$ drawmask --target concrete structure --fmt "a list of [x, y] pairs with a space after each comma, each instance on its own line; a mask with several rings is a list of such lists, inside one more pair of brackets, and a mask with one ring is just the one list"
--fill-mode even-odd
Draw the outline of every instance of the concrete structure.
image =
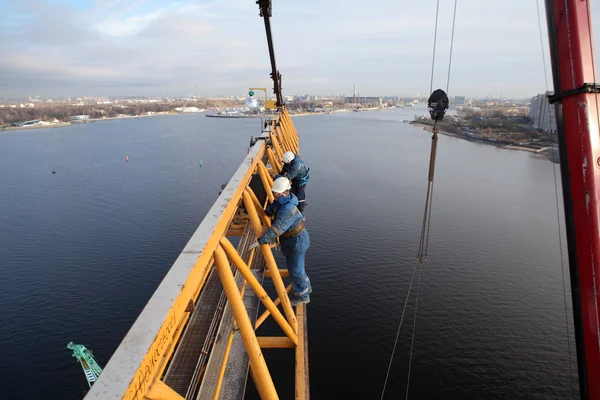
[[552, 133], [556, 133], [555, 107], [549, 103], [547, 96], [553, 93], [547, 92], [544, 94], [538, 94], [534, 102], [532, 101], [534, 105], [535, 110], [533, 116], [533, 125], [534, 129], [538, 129], [545, 132]]

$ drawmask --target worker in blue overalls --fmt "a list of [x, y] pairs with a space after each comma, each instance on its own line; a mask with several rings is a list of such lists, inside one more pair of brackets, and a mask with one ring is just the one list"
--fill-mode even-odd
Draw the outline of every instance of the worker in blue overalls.
[[291, 182], [292, 187], [291, 191], [298, 199], [298, 208], [301, 213], [304, 213], [305, 203], [305, 191], [306, 185], [309, 179], [309, 169], [299, 156], [290, 151], [284, 153], [282, 157], [283, 167], [279, 174], [279, 175], [287, 177]]
[[305, 254], [310, 245], [309, 235], [304, 226], [303, 221], [304, 217], [298, 210], [298, 199], [294, 194], [290, 193], [291, 187], [290, 181], [284, 177], [279, 177], [274, 182], [272, 189], [274, 200], [265, 210], [268, 216], [275, 216], [271, 226], [266, 230], [259, 239], [248, 247], [251, 249], [261, 245], [274, 243], [279, 236], [281, 252], [286, 257], [286, 263], [292, 286], [292, 295], [289, 299], [294, 306], [309, 303], [312, 290], [310, 281], [305, 271]]

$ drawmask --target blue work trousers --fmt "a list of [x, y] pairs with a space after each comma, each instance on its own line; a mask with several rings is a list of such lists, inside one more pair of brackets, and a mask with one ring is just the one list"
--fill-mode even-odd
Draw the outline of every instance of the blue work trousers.
[[298, 210], [302, 213], [304, 212], [305, 204], [305, 192], [306, 184], [300, 186], [296, 183], [292, 183], [292, 192], [298, 199], [298, 207], [297, 205]]
[[292, 290], [295, 297], [299, 299], [305, 299], [309, 297], [309, 291], [311, 291], [311, 286], [310, 281], [305, 271], [305, 254], [310, 245], [310, 240], [308, 232], [305, 230], [299, 235], [290, 239], [280, 238], [281, 251], [286, 259], [286, 264], [289, 274], [292, 286]]

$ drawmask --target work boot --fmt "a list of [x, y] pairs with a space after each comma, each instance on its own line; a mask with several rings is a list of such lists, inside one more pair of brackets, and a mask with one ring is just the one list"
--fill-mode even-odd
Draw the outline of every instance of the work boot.
[[307, 295], [300, 297], [296, 297], [296, 296], [292, 294], [290, 297], [290, 302], [292, 306], [297, 306], [302, 304], [306, 304], [310, 303], [310, 297]]

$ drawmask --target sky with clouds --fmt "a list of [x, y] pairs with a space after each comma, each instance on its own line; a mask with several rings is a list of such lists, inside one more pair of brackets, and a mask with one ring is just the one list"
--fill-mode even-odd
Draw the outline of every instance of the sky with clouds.
[[[272, 87], [268, 54], [263, 23], [254, 0], [94, 0], [0, 0], [0, 97], [47, 96], [155, 96], [196, 94], [243, 95], [250, 86]], [[355, 84], [361, 96], [428, 94], [430, 81], [436, 0], [274, 0], [272, 25], [278, 67], [282, 74], [284, 94], [351, 94]], [[546, 90], [535, 0], [458, 0], [449, 95], [527, 97]], [[446, 88], [454, 0], [441, 0], [434, 86]], [[540, 0], [545, 55], [549, 67], [543, 0]], [[600, 21], [600, 14], [592, 2], [593, 21]]]

